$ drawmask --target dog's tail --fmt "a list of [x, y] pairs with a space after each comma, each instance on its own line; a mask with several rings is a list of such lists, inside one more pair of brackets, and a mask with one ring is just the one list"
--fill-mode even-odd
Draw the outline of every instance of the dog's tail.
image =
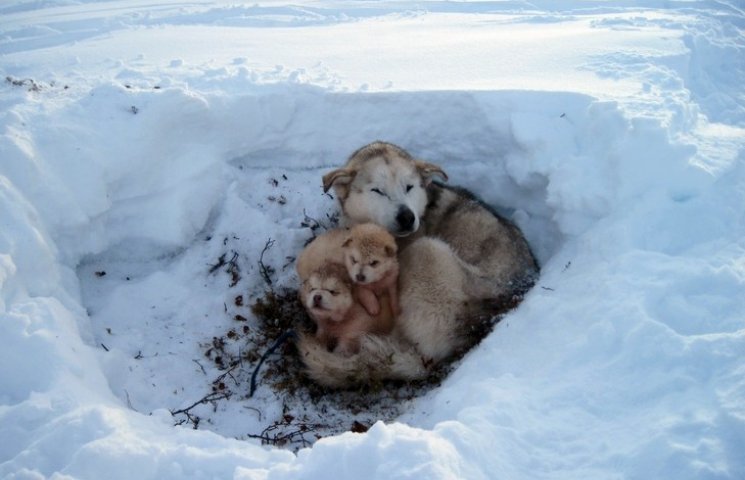
[[471, 299], [477, 299], [490, 300], [495, 303], [503, 302], [505, 298], [521, 297], [537, 282], [538, 272], [530, 265], [522, 269], [516, 269], [501, 277], [496, 277], [492, 274], [484, 273], [481, 268], [466, 262], [453, 252], [464, 275], [463, 288], [464, 293]]
[[358, 385], [375, 385], [385, 379], [412, 380], [425, 378], [428, 373], [426, 362], [413, 346], [394, 336], [382, 336], [366, 334], [360, 338], [360, 352], [347, 357], [328, 352], [325, 346], [318, 342], [313, 335], [303, 334], [299, 337], [297, 344], [301, 359], [306, 367], [306, 372], [316, 383], [333, 388], [348, 387]]

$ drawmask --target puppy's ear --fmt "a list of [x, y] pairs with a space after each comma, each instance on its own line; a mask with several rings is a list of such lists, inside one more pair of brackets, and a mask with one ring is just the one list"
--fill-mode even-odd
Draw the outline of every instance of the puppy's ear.
[[395, 257], [395, 256], [397, 252], [397, 248], [394, 246], [386, 245], [384, 248], [385, 255], [388, 257]]
[[352, 238], [350, 237], [346, 239], [342, 245], [343, 248], [349, 247], [350, 246], [352, 242]]
[[323, 176], [323, 184], [324, 192], [327, 192], [333, 186], [337, 187], [337, 192], [341, 189], [346, 190], [354, 178], [357, 172], [347, 168], [341, 168], [330, 172]]
[[443, 181], [447, 181], [448, 177], [446, 173], [437, 165], [429, 163], [422, 161], [416, 160], [415, 163], [417, 170], [422, 177], [425, 181], [425, 185], [428, 185], [432, 180], [434, 176], [439, 176]]

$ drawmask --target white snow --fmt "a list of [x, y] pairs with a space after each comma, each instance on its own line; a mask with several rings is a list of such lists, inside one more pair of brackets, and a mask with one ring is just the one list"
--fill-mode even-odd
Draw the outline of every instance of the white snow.
[[[16, 0], [0, 4], [0, 477], [12, 479], [187, 478], [279, 479], [284, 478], [594, 478], [745, 479], [745, 80], [745, 11], [738, 1], [273, 2]], [[462, 359], [442, 384], [415, 398], [383, 398], [369, 411], [277, 391], [263, 382], [254, 398], [246, 398], [246, 384], [218, 369], [204, 354], [215, 338], [237, 329], [226, 350], [255, 349], [239, 329], [259, 327], [247, 306], [267, 289], [258, 262], [271, 266], [273, 286], [296, 286], [292, 259], [311, 235], [305, 221], [329, 223], [337, 205], [321, 191], [320, 177], [360, 146], [377, 139], [389, 140], [446, 169], [452, 182], [472, 190], [521, 225], [542, 265], [540, 282], [482, 343]], [[324, 438], [298, 451], [263, 445], [254, 436], [288, 414], [321, 423]], [[240, 393], [194, 407], [199, 429], [175, 412], [203, 399], [218, 376]], [[209, 272], [222, 255], [235, 256], [241, 279], [234, 285], [224, 268]], [[346, 432], [355, 420], [372, 427], [365, 433]]]

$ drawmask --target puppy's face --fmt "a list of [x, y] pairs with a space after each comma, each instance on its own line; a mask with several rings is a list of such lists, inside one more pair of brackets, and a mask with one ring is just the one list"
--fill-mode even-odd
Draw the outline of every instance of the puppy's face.
[[394, 238], [380, 226], [370, 223], [355, 226], [350, 231], [350, 236], [343, 245], [345, 263], [349, 277], [354, 282], [363, 285], [373, 283], [381, 279], [394, 269], [397, 269], [397, 246]]
[[343, 266], [339, 265], [332, 268], [326, 268], [313, 272], [307, 280], [303, 283], [301, 291], [301, 301], [314, 318], [325, 318], [335, 321], [340, 321], [352, 305], [353, 299], [351, 286], [346, 270]]
[[373, 283], [381, 279], [396, 266], [396, 261], [383, 251], [375, 253], [368, 252], [364, 254], [360, 251], [356, 249], [350, 249], [347, 254], [345, 259], [348, 273], [351, 279], [356, 283], [363, 285]]
[[427, 204], [426, 186], [430, 183], [432, 176], [438, 175], [445, 179], [446, 175], [438, 166], [414, 160], [406, 152], [389, 144], [377, 143], [362, 149], [350, 159], [346, 167], [334, 171], [324, 176], [324, 188], [327, 190], [333, 186], [341, 203], [342, 209], [352, 224], [372, 222], [382, 226], [396, 236], [406, 236], [417, 231]]

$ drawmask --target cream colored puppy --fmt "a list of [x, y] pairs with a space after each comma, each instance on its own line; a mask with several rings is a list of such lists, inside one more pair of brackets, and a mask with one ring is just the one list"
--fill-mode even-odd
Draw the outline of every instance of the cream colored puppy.
[[326, 347], [328, 351], [339, 353], [343, 355], [350, 355], [359, 352], [359, 338], [364, 333], [390, 333], [391, 327], [369, 314], [355, 298], [354, 285], [348, 277], [346, 269], [341, 263], [327, 263], [311, 273], [303, 283], [300, 295], [301, 301], [317, 325], [316, 337], [320, 343]]

